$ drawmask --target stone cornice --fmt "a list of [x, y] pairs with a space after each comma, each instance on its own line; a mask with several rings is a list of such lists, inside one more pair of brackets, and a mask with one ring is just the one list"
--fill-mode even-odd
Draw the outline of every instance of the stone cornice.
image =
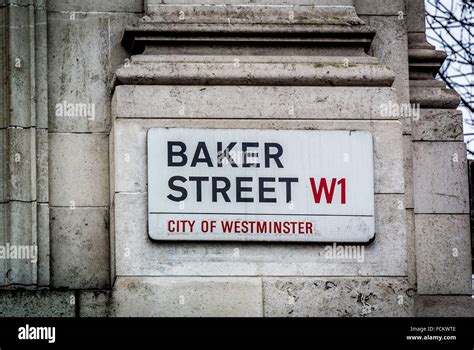
[[149, 23], [127, 28], [122, 39], [123, 46], [133, 54], [141, 53], [147, 45], [151, 46], [170, 42], [177, 43], [205, 43], [209, 44], [228, 43], [234, 44], [238, 43], [269, 44], [277, 45], [286, 44], [327, 46], [334, 45], [348, 45], [360, 47], [367, 51], [375, 35], [375, 29], [361, 25], [354, 26], [310, 25], [271, 25], [267, 24], [251, 25], [203, 24], [182, 24]]
[[408, 50], [409, 56], [409, 74], [410, 80], [433, 80], [447, 56], [445, 52], [438, 50], [436, 50], [434, 46], [429, 44], [426, 40], [425, 34], [413, 33], [408, 36], [409, 40]]
[[274, 1], [263, 4], [191, 4], [146, 4], [145, 9], [145, 15], [141, 22], [169, 23], [222, 24], [271, 24], [292, 25], [296, 24], [337, 25], [348, 25], [365, 24], [359, 17], [351, 1], [335, 0], [328, 4], [318, 4], [317, 0], [310, 4], [287, 4]]
[[376, 31], [372, 28], [359, 24], [351, 26], [331, 25], [261, 25], [190, 24], [162, 23], [143, 23], [135, 27], [127, 28], [123, 37], [122, 44], [131, 52], [136, 54], [130, 63], [119, 68], [116, 75], [118, 84], [195, 84], [262, 85], [275, 84], [279, 85], [346, 86], [391, 86], [395, 76], [388, 67], [378, 64], [377, 58], [366, 55]]
[[394, 79], [394, 74], [388, 67], [376, 64], [370, 65], [365, 64], [344, 66], [344, 64], [302, 63], [235, 63], [231, 61], [227, 63], [201, 63], [171, 62], [135, 63], [128, 66], [119, 68], [116, 73], [117, 83], [124, 84], [199, 85], [270, 85], [329, 86], [391, 86]]
[[165, 5], [153, 2], [147, 4], [145, 15], [137, 25], [126, 28], [121, 44], [133, 55], [131, 60], [116, 71], [117, 84], [258, 85], [345, 86], [391, 86], [395, 74], [387, 67], [379, 64], [377, 59], [367, 54], [376, 32], [374, 28], [367, 26], [357, 15], [352, 1], [336, 0], [329, 5], [318, 2], [310, 6], [281, 4], [275, 5], [226, 5], [222, 4], [198, 5], [189, 4]]
[[457, 92], [451, 89], [444, 87], [436, 86], [432, 86], [435, 84], [431, 84], [431, 86], [424, 86], [416, 85], [414, 86], [410, 84], [410, 99], [411, 103], [415, 104], [419, 104], [421, 108], [433, 108], [452, 109], [456, 109], [460, 102], [459, 96]]
[[[445, 83], [435, 79], [438, 72], [447, 56], [445, 52], [438, 50], [432, 45], [427, 42], [425, 33], [416, 31], [408, 33], [408, 43], [410, 90], [410, 99], [411, 103], [419, 104], [423, 108], [437, 108], [456, 109], [460, 102], [459, 96], [455, 90], [447, 88]], [[416, 11], [424, 11], [422, 4], [415, 8]], [[422, 24], [417, 25], [414, 23], [413, 28], [425, 28]], [[424, 14], [421, 12], [419, 20], [424, 22]], [[414, 19], [418, 19], [415, 14], [411, 14]]]

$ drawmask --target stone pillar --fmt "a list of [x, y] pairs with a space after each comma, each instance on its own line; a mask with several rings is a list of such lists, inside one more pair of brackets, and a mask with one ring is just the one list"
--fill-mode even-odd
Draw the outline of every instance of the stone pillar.
[[9, 0], [0, 4], [0, 60], [1, 64], [0, 133], [2, 176], [0, 190], [0, 244], [6, 248], [28, 246], [33, 255], [37, 246], [37, 260], [9, 258], [0, 260], [0, 285], [6, 286], [19, 285], [28, 287], [49, 285], [48, 160], [47, 62], [46, 43], [46, 5], [44, 0]]
[[[407, 15], [405, 0], [379, 0], [375, 2], [371, 0], [354, 0], [358, 16], [377, 31], [369, 52], [379, 59], [381, 63], [388, 65], [395, 73], [395, 79], [393, 83], [400, 107], [409, 105], [409, 83], [408, 60]], [[393, 113], [399, 115], [399, 119], [402, 124], [405, 190], [405, 204], [407, 225], [406, 229], [407, 233], [406, 242], [408, 273], [409, 281], [412, 286], [416, 285], [415, 245], [413, 223], [413, 214], [412, 153], [411, 117], [401, 114], [399, 110]]]
[[[351, 0], [301, 1], [296, 2], [274, 1], [231, 1], [231, 5], [215, 1], [205, 5], [187, 4], [183, 1], [147, 1], [145, 14], [138, 25], [126, 29], [122, 43], [132, 54], [131, 60], [118, 69], [112, 105], [112, 131], [110, 136], [112, 201], [111, 214], [113, 264], [116, 278], [111, 305], [115, 315], [260, 315], [273, 316], [287, 314], [304, 316], [345, 315], [410, 315], [413, 303], [407, 268], [402, 126], [396, 115], [383, 115], [383, 105], [398, 103], [399, 94], [392, 88], [395, 73], [368, 53], [376, 31], [360, 19]], [[365, 247], [365, 261], [357, 264], [343, 264], [324, 258], [324, 245], [304, 245], [297, 247], [285, 244], [178, 242], [151, 242], [147, 232], [147, 180], [146, 133], [152, 127], [248, 128], [279, 129], [364, 130], [372, 132], [374, 144], [375, 210], [376, 239]], [[367, 307], [343, 291], [349, 289], [362, 295], [378, 295]], [[288, 293], [296, 292], [300, 297], [295, 304], [288, 304]], [[239, 295], [240, 289], [253, 296], [242, 299]], [[323, 286], [335, 287], [329, 292], [322, 292]]]
[[463, 139], [461, 111], [455, 110], [460, 101], [456, 92], [446, 87], [444, 82], [433, 79], [446, 56], [444, 52], [438, 51], [426, 41], [424, 18], [424, 0], [407, 1], [409, 20], [409, 52], [410, 100], [412, 104], [419, 104], [421, 111], [420, 118], [413, 118], [412, 127], [414, 210], [415, 215], [417, 286], [419, 295], [470, 295], [472, 291], [471, 284], [471, 244], [469, 224], [469, 195], [466, 150]]
[[109, 162], [110, 104], [115, 70], [127, 57], [127, 53], [120, 44], [123, 28], [137, 22], [143, 11], [143, 0], [124, 0], [79, 1], [49, 0], [48, 5], [48, 56], [49, 60], [48, 77], [49, 84], [50, 202], [51, 262], [51, 285], [56, 288], [85, 289], [106, 288], [110, 286], [109, 231]]

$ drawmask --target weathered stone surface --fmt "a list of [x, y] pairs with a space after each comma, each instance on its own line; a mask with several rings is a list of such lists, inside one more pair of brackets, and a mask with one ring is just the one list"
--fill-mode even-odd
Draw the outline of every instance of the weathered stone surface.
[[138, 15], [130, 14], [118, 14], [50, 12], [48, 16], [48, 63], [50, 68], [48, 72], [50, 109], [49, 114], [49, 127], [52, 132], [108, 132], [110, 128], [110, 93], [113, 82], [113, 73], [118, 66], [123, 63], [126, 56], [124, 48], [120, 46], [120, 38], [124, 27], [136, 22]]
[[48, 204], [37, 204], [37, 236], [38, 256], [37, 269], [38, 275], [37, 280], [38, 286], [49, 286], [50, 280], [50, 242], [49, 219], [49, 209]]
[[[6, 6], [16, 6], [14, 5], [21, 6], [27, 6], [32, 4], [32, 1], [30, 0], [0, 0], [0, 5], [1, 7]], [[8, 1], [8, 5], [7, 3]]]
[[121, 42], [124, 32], [124, 28], [134, 25], [140, 18], [141, 14], [127, 14], [123, 13], [119, 14], [109, 14], [108, 19], [109, 44], [110, 55], [108, 65], [108, 70], [109, 88], [107, 98], [107, 102], [109, 106], [111, 100], [117, 69], [122, 65], [130, 61], [130, 53], [126, 51]]
[[410, 83], [410, 98], [411, 102], [415, 104], [419, 104], [421, 108], [436, 109], [456, 109], [460, 102], [460, 97], [456, 91], [448, 88], [440, 87], [439, 88], [433, 87], [418, 86], [413, 83]]
[[186, 47], [186, 50], [198, 52], [190, 52], [189, 57], [183, 58], [179, 55], [173, 56], [168, 54], [160, 59], [150, 55], [141, 55], [134, 58], [132, 64], [119, 68], [116, 73], [117, 80], [123, 84], [133, 85], [138, 83], [148, 85], [206, 85], [251, 86], [255, 85], [276, 86], [332, 86], [345, 87], [349, 86], [366, 87], [374, 86], [379, 87], [391, 87], [394, 80], [394, 74], [387, 66], [376, 64], [356, 64], [362, 60], [367, 58], [348, 55], [339, 57], [332, 56], [330, 62], [320, 62], [308, 61], [308, 56], [318, 54], [308, 49], [295, 58], [289, 55], [294, 51], [286, 52], [282, 50], [278, 50], [281, 56], [269, 56], [268, 48], [263, 45], [254, 53], [259, 59], [249, 56], [241, 56], [250, 49], [243, 47], [237, 48], [230, 52], [220, 49], [216, 52], [207, 52], [208, 55], [198, 55], [202, 47], [192, 48]]
[[[387, 65], [395, 74], [395, 79], [392, 86], [395, 90], [397, 95], [397, 104], [398, 110], [393, 114], [400, 114], [399, 119], [402, 123], [404, 133], [410, 133], [411, 129], [411, 120], [416, 116], [412, 115], [402, 115], [401, 108], [404, 105], [408, 107], [409, 101], [408, 52], [407, 35], [405, 21], [405, 17], [391, 16], [369, 16], [368, 25], [376, 28], [377, 33], [371, 45], [370, 53], [378, 58], [381, 64]], [[386, 107], [392, 114], [392, 109], [389, 102], [385, 102]]]
[[363, 259], [359, 262], [353, 258], [332, 258], [325, 253], [332, 245], [322, 244], [299, 244], [269, 243], [264, 245], [250, 242], [227, 242], [202, 244], [202, 242], [153, 242], [148, 237], [147, 222], [141, 219], [147, 216], [146, 193], [116, 193], [114, 214], [115, 222], [115, 246], [116, 276], [147, 275], [165, 276], [169, 275], [204, 276], [243, 275], [250, 276], [269, 275], [303, 276], [326, 275], [380, 275], [407, 276], [406, 251], [405, 210], [403, 203], [403, 195], [377, 195], [375, 204], [376, 232], [375, 240], [364, 248]]
[[369, 0], [354, 0], [354, 4], [358, 15], [397, 16], [401, 13], [406, 17], [405, 8], [405, 2], [402, 0], [379, 0], [375, 1]]
[[413, 126], [412, 132], [413, 140], [428, 141], [463, 141], [462, 116], [462, 111], [457, 110], [425, 109], [421, 109], [420, 118], [414, 120], [412, 124]]
[[34, 147], [36, 135], [36, 130], [32, 128], [25, 129], [21, 128], [7, 128], [7, 138], [8, 146], [7, 150], [8, 164], [8, 172], [6, 173], [8, 194], [7, 195], [8, 200], [16, 200], [28, 202], [36, 200], [36, 181], [33, 170], [36, 165], [34, 151]]
[[113, 296], [114, 316], [139, 316], [188, 317], [257, 317], [262, 316], [262, 284], [260, 278], [212, 277], [204, 277], [200, 278], [194, 277], [177, 278], [173, 277], [159, 278], [154, 277], [118, 278], [114, 288]]
[[413, 0], [406, 2], [407, 20], [407, 28], [409, 32], [416, 33], [423, 33], [423, 35], [425, 31], [424, 8], [424, 0]]
[[[7, 43], [7, 39], [5, 35], [0, 35], [0, 52], [2, 52], [0, 56], [0, 64], [2, 67], [6, 67], [8, 63], [8, 57], [3, 53], [7, 52], [8, 48]], [[7, 18], [6, 14], [7, 8], [0, 3], [0, 32], [5, 34], [7, 23]], [[0, 86], [0, 96], [3, 96], [0, 99], [0, 110], [5, 111], [7, 102], [9, 102], [3, 97], [8, 96], [7, 90], [8, 88], [6, 84], [2, 83]], [[0, 129], [8, 127], [8, 122], [9, 116], [3, 113], [0, 117]], [[5, 69], [0, 69], [0, 81], [4, 82], [7, 81], [7, 73]]]
[[49, 160], [50, 202], [51, 206], [66, 206], [70, 207], [91, 206], [107, 206], [109, 202], [108, 186], [109, 182], [108, 159], [108, 134], [68, 134], [50, 133], [49, 138], [50, 151]]
[[31, 291], [24, 291], [2, 290], [0, 293], [0, 317], [75, 317], [75, 298], [73, 292], [63, 292], [43, 290]]
[[[5, 244], [5, 240], [7, 232], [6, 229], [6, 225], [4, 225], [7, 216], [6, 213], [7, 205], [9, 204], [1, 203], [0, 204], [0, 221], [3, 225], [0, 225], [0, 245], [4, 246]], [[5, 259], [0, 259], [0, 286], [6, 285], [5, 284], [5, 280], [6, 276], [5, 273], [7, 268]]]
[[298, 2], [284, 3], [273, 1], [269, 3], [260, 0], [257, 7], [255, 4], [233, 3], [229, 6], [221, 1], [211, 5], [220, 5], [218, 6], [201, 6], [199, 2], [175, 3], [168, 3], [164, 6], [154, 1], [146, 4], [146, 16], [143, 21], [150, 21], [149, 16], [153, 22], [160, 22], [177, 23], [181, 22], [188, 23], [197, 23], [201, 24], [205, 23], [260, 24], [306, 24], [329, 25], [357, 25], [360, 21], [353, 6], [337, 6], [334, 2], [329, 6], [318, 6], [319, 4], [313, 2], [313, 6], [307, 6]]
[[79, 2], [72, 0], [48, 0], [48, 11], [78, 11], [85, 12], [89, 11], [94, 12], [143, 12], [143, 4], [144, 0], [84, 0]]
[[472, 294], [471, 278], [472, 274], [471, 257], [470, 227], [468, 215], [425, 215], [415, 214], [417, 281], [419, 294]]
[[396, 121], [339, 121], [307, 121], [297, 120], [293, 121], [267, 120], [263, 121], [247, 120], [244, 124], [240, 121], [216, 120], [202, 120], [164, 119], [162, 120], [116, 120], [112, 134], [115, 141], [114, 152], [114, 186], [116, 192], [141, 192], [146, 191], [147, 177], [146, 168], [146, 134], [148, 129], [152, 127], [190, 127], [233, 128], [301, 129], [338, 130], [367, 130], [373, 133], [374, 153], [374, 171], [375, 193], [404, 193], [403, 166], [403, 149], [400, 123]]
[[[46, 80], [39, 72], [45, 73], [47, 68], [44, 60], [45, 48], [42, 34], [46, 33], [45, 13], [39, 2], [25, 1], [5, 1], [1, 13], [0, 28], [2, 39], [0, 39], [2, 68], [1, 109], [2, 145], [0, 191], [1, 201], [5, 203], [2, 207], [2, 241], [7, 252], [13, 252], [14, 257], [4, 258], [2, 284], [11, 285], [31, 286], [37, 284], [38, 273], [37, 268], [37, 240], [40, 215], [35, 201], [39, 199], [47, 201], [47, 165], [47, 158], [42, 157], [47, 150], [47, 131], [35, 129], [39, 126], [44, 126], [44, 106], [47, 101], [44, 97]], [[42, 22], [43, 28], [38, 29]]]
[[436, 296], [417, 296], [415, 300], [415, 317], [474, 317], [474, 299], [470, 296], [452, 296], [438, 295]]
[[[2, 181], [0, 181], [0, 202], [4, 202], [8, 200], [7, 194], [8, 192], [7, 182], [3, 180], [6, 179], [7, 174], [8, 170], [8, 164], [6, 160], [8, 159], [7, 152], [7, 129], [0, 129], [0, 174]], [[1, 123], [1, 117], [0, 120]]]
[[96, 290], [94, 291], [82, 290], [78, 292], [79, 301], [78, 301], [80, 306], [79, 309], [79, 317], [108, 317], [113, 316], [112, 291], [108, 290]]
[[406, 250], [407, 260], [408, 280], [411, 285], [416, 285], [417, 276], [416, 265], [416, 246], [414, 210], [412, 209], [406, 209]]
[[414, 209], [414, 200], [413, 177], [413, 150], [412, 135], [403, 135], [403, 155], [404, 173], [405, 195], [405, 204], [406, 208]]
[[[359, 275], [390, 275], [395, 276], [399, 275], [406, 276], [408, 271], [407, 260], [407, 238], [406, 213], [403, 195], [377, 195], [375, 203], [376, 237], [372, 249], [366, 247], [367, 264], [360, 271]], [[373, 266], [378, 265], [378, 267]]]
[[30, 90], [31, 84], [32, 72], [30, 45], [24, 45], [34, 39], [30, 37], [30, 11], [28, 6], [8, 6], [8, 23], [6, 24], [9, 28], [8, 32], [9, 36], [8, 45], [8, 69], [9, 90], [5, 96], [9, 101], [8, 109], [6, 110], [7, 116], [6, 126], [25, 127], [30, 127], [35, 125], [35, 117], [32, 113], [31, 104], [32, 95]]
[[[329, 6], [333, 5], [344, 6], [353, 6], [352, 0], [284, 0], [199, 0], [199, 4], [208, 4], [221, 5], [238, 4], [259, 5], [263, 4], [272, 5], [272, 4], [279, 5], [285, 4], [290, 5], [300, 5], [323, 6]], [[196, 4], [196, 0], [148, 0], [146, 4], [146, 8], [151, 7], [157, 6], [160, 4]]]
[[[1, 171], [12, 170], [4, 182], [0, 181], [0, 243], [39, 244], [38, 265], [19, 261], [0, 261], [0, 282], [47, 285], [52, 271], [54, 287], [85, 288], [108, 288], [117, 261], [118, 282], [112, 291], [80, 291], [77, 305], [72, 292], [0, 292], [0, 312], [2, 316], [74, 316], [75, 308], [81, 316], [262, 316], [270, 316], [412, 316], [415, 261], [414, 206], [418, 213], [464, 213], [460, 215], [416, 215], [419, 282], [426, 292], [461, 293], [466, 297], [421, 297], [416, 302], [416, 316], [473, 315], [466, 280], [469, 275], [466, 181], [459, 113], [451, 110], [423, 110], [421, 118], [414, 122], [415, 160], [411, 154], [410, 130], [405, 122], [403, 130], [395, 117], [381, 115], [381, 104], [408, 102], [407, 58], [404, 22], [405, 0], [201, 0], [201, 4], [245, 4], [258, 9], [254, 20], [287, 22], [293, 5], [307, 5], [307, 12], [355, 15], [353, 5], [378, 32], [368, 56], [347, 45], [302, 48], [296, 57], [291, 47], [256, 48], [261, 57], [246, 56], [239, 73], [226, 68], [235, 53], [245, 52], [245, 44], [225, 49], [207, 45], [184, 45], [178, 49], [163, 45], [131, 59], [135, 68], [150, 62], [151, 75], [180, 80], [176, 85], [182, 84], [199, 69], [204, 80], [215, 74], [223, 85], [236, 82], [249, 74], [246, 86], [185, 86], [117, 86], [117, 119], [108, 148], [108, 134], [110, 127], [110, 99], [116, 70], [128, 56], [120, 41], [125, 26], [135, 23], [142, 14], [144, 0], [122, 0], [48, 1], [49, 14], [43, 9], [32, 10], [32, 0], [13, 0], [9, 35], [0, 35], [0, 65], [12, 69], [0, 69], [0, 82], [10, 78], [13, 94], [0, 85], [0, 110], [9, 112], [0, 121]], [[364, 261], [326, 258], [324, 245], [234, 243], [152, 242], [147, 237], [146, 129], [154, 126], [192, 126], [201, 127], [348, 129], [370, 130], [374, 137], [374, 157], [376, 224], [376, 239], [364, 247]], [[228, 10], [191, 12], [199, 6], [195, 0], [147, 0], [149, 15], [166, 20], [179, 20], [181, 8], [189, 24]], [[448, 108], [456, 104], [453, 91], [412, 85], [413, 101]], [[95, 103], [95, 118], [56, 116], [56, 103]], [[410, 31], [423, 31], [422, 0], [405, 2], [411, 12]], [[388, 88], [393, 74], [369, 54], [373, 53], [397, 74], [393, 88]], [[5, 28], [6, 8], [0, 7], [0, 31]], [[302, 87], [313, 84], [342, 84], [352, 87]], [[9, 164], [17, 153], [30, 163]], [[51, 241], [49, 235], [48, 192], [51, 196]], [[253, 87], [252, 80], [258, 73], [265, 84]], [[460, 246], [458, 257], [449, 256], [453, 246]], [[332, 22], [335, 18], [314, 18], [302, 20]], [[190, 65], [196, 58], [215, 61]], [[286, 81], [297, 86], [268, 86]], [[275, 69], [274, 59], [287, 60]], [[239, 9], [239, 20], [246, 21], [245, 12]], [[348, 55], [350, 68], [340, 67]], [[418, 203], [413, 203], [413, 180]], [[108, 204], [114, 214], [108, 223]], [[180, 64], [165, 63], [180, 58]], [[151, 83], [146, 78], [133, 83]], [[50, 244], [53, 251], [50, 270]], [[335, 5], [338, 9], [319, 9]], [[48, 144], [48, 125], [52, 133]], [[17, 57], [22, 65], [14, 67]], [[142, 24], [151, 19], [145, 15]], [[457, 141], [447, 143], [425, 141]], [[336, 62], [326, 69], [327, 62]]]
[[[224, 85], [256, 85], [251, 83], [256, 77], [267, 78], [257, 85], [264, 85], [268, 81], [281, 81], [283, 86], [301, 86], [298, 81], [288, 81], [291, 70], [299, 71], [300, 76], [307, 80], [302, 82], [304, 86], [328, 86], [328, 79], [324, 80], [323, 73], [334, 75], [335, 71], [341, 74], [341, 82], [345, 82], [344, 86], [391, 86], [395, 75], [387, 66], [379, 64], [379, 60], [375, 57], [366, 55], [356, 55], [343, 49], [333, 47], [329, 49], [332, 56], [321, 55], [321, 48], [315, 47], [299, 47], [296, 56], [294, 48], [269, 46], [263, 47], [242, 43], [237, 43], [231, 47], [218, 46], [214, 47], [191, 46], [185, 45], [149, 47], [147, 52], [131, 56], [130, 65], [118, 67], [117, 75], [126, 78], [128, 69], [138, 69], [139, 65], [133, 66], [134, 63], [147, 64], [142, 71], [145, 77], [137, 77], [139, 83], [149, 82], [148, 77], [166, 77], [170, 72], [170, 67], [183, 68], [185, 74], [183, 78], [187, 79], [191, 74], [198, 75], [190, 69], [196, 67], [208, 68], [210, 72], [201, 72], [200, 76], [214, 82], [223, 77], [227, 77], [229, 84]], [[251, 75], [249, 81], [244, 81], [240, 84], [235, 84], [235, 78], [240, 76], [243, 71]], [[308, 74], [313, 74], [324, 81], [308, 81]], [[162, 67], [164, 70], [163, 74], [151, 71], [155, 67]], [[211, 75], [218, 68], [222, 69], [214, 80]], [[356, 81], [352, 83], [346, 80], [352, 75]], [[247, 71], [251, 68], [258, 70], [257, 74]], [[162, 65], [154, 66], [158, 63], [169, 63], [168, 67]], [[196, 63], [201, 65], [192, 65], [186, 66], [185, 63]], [[275, 70], [273, 75], [269, 72], [272, 68]]]
[[25, 252], [21, 258], [11, 258], [5, 260], [5, 284], [16, 284], [29, 285], [36, 284], [37, 280], [36, 266], [37, 262], [31, 247], [36, 244], [35, 238], [36, 232], [35, 232], [37, 220], [37, 208], [35, 202], [26, 202], [12, 201], [5, 204], [5, 228], [8, 233], [5, 237], [4, 244], [8, 243], [10, 246], [16, 246], [18, 250], [20, 247], [28, 247], [23, 250]]
[[262, 317], [262, 287], [261, 278], [218, 277], [123, 277], [117, 279], [113, 291], [86, 291], [80, 292], [80, 317], [110, 316], [127, 317], [134, 316], [157, 317]]
[[381, 105], [389, 101], [396, 102], [395, 90], [391, 88], [368, 87], [364, 88], [344, 87], [296, 87], [262, 86], [128, 86], [117, 86], [114, 95], [114, 117], [119, 118], [169, 118], [176, 119], [180, 118], [251, 119], [261, 118], [268, 119], [388, 119], [381, 115]]
[[81, 289], [94, 288], [105, 288], [110, 285], [109, 264], [109, 215], [108, 208], [54, 208], [50, 209], [51, 255], [51, 284], [55, 287], [64, 287]]
[[375, 317], [379, 316], [406, 317], [413, 316], [414, 297], [415, 291], [404, 278], [369, 278], [355, 277], [351, 278], [331, 277], [291, 278], [287, 277], [263, 278], [263, 287], [264, 309], [265, 316], [286, 317], [342, 317], [346, 316], [357, 317]]
[[49, 202], [49, 182], [48, 175], [49, 177], [48, 164], [48, 129], [36, 129], [36, 156], [35, 160], [36, 170], [36, 197], [38, 202], [45, 203]]
[[36, 2], [34, 14], [34, 29], [35, 73], [35, 110], [36, 128], [48, 129], [48, 64], [47, 60], [48, 56], [47, 47], [47, 11], [45, 7], [45, 3]]
[[446, 214], [469, 213], [469, 190], [467, 185], [467, 165], [465, 144], [462, 142], [415, 142], [413, 145], [413, 173], [415, 213], [437, 213]]
[[115, 259], [116, 255], [115, 248], [115, 191], [115, 172], [114, 148], [115, 150], [113, 134], [114, 130], [112, 127], [111, 135], [109, 135], [109, 150], [110, 160], [109, 162], [111, 170], [109, 175], [109, 179], [110, 183], [109, 191], [110, 207], [109, 205], [110, 215], [109, 235], [110, 237], [109, 241], [110, 253], [109, 259], [110, 271], [110, 280], [112, 284], [116, 277], [116, 268]]

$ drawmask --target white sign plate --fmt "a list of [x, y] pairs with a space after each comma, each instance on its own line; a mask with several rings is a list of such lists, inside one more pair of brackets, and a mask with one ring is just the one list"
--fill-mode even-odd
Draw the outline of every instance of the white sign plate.
[[360, 131], [271, 130], [243, 129], [151, 128], [148, 133], [148, 230], [150, 238], [156, 240], [312, 242], [369, 242], [374, 236], [374, 200], [372, 135], [368, 132]]

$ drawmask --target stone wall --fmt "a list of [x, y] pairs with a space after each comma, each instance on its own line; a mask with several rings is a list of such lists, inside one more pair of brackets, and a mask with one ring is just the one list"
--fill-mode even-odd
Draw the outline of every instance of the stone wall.
[[[0, 138], [4, 151], [0, 153], [4, 180], [0, 189], [0, 244], [38, 245], [38, 262], [7, 260], [0, 262], [0, 315], [77, 316], [356, 316], [473, 315], [467, 168], [456, 95], [441, 84], [433, 82], [433, 73], [444, 56], [424, 43], [423, 8], [418, 1], [325, 0], [271, 1], [103, 0], [73, 1], [47, 0], [3, 0], [0, 4], [2, 79]], [[364, 263], [325, 259], [323, 244], [150, 242], [147, 232], [146, 132], [150, 127], [174, 127], [368, 130], [374, 135], [374, 156], [376, 239], [365, 247]], [[247, 38], [250, 27], [259, 45], [245, 43], [226, 45], [179, 44], [189, 29], [198, 39], [204, 35], [193, 24], [223, 25], [233, 18], [227, 38]], [[381, 115], [382, 104], [405, 104], [420, 103], [421, 118]], [[301, 45], [299, 35], [310, 28], [312, 44]], [[159, 39], [160, 30], [169, 30], [172, 39], [165, 45]], [[323, 37], [323, 28], [332, 34], [329, 44]], [[211, 7], [216, 4], [234, 4], [232, 8]]]

